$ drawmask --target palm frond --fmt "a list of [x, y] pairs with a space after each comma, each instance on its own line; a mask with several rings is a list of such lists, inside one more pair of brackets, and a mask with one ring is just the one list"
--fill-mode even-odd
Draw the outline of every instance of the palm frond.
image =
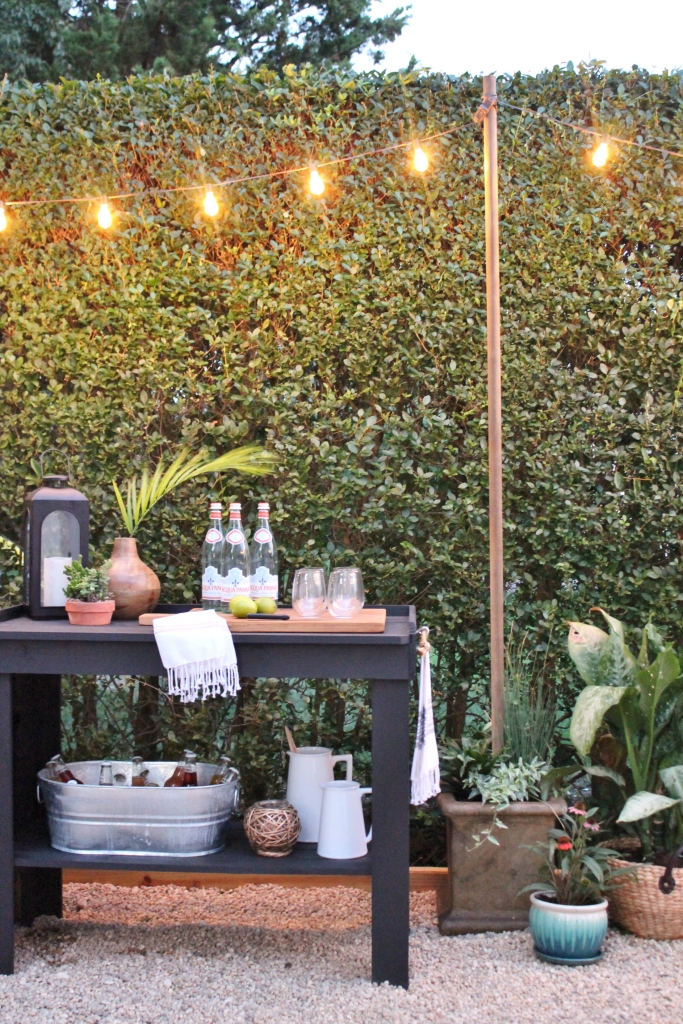
[[[249, 443], [208, 461], [204, 461], [205, 455], [203, 451], [190, 456], [188, 449], [183, 448], [166, 469], [162, 456], [151, 477], [148, 468], [144, 468], [139, 478], [130, 478], [120, 489], [116, 481], [111, 481], [124, 525], [130, 537], [135, 535], [142, 521], [156, 503], [181, 484], [200, 476], [229, 470], [252, 475], [263, 475], [274, 470], [276, 462], [276, 456], [259, 445]], [[125, 503], [121, 492], [124, 488], [126, 493]]]

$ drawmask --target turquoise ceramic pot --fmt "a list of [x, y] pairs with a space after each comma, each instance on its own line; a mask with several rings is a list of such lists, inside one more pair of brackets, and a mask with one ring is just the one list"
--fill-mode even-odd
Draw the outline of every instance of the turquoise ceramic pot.
[[607, 899], [598, 904], [579, 906], [560, 905], [540, 899], [538, 894], [532, 894], [529, 922], [537, 953], [544, 958], [567, 963], [586, 963], [600, 958], [602, 945], [608, 928]]

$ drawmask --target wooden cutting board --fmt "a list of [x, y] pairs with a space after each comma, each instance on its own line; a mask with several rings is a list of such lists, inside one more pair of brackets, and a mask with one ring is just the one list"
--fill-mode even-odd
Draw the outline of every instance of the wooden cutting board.
[[[334, 618], [326, 610], [321, 617], [314, 619], [301, 617], [291, 609], [281, 609], [281, 613], [290, 615], [289, 620], [265, 620], [237, 618], [229, 614], [218, 613], [227, 621], [230, 631], [236, 633], [337, 633], [341, 634], [358, 633], [384, 633], [386, 619], [386, 609], [382, 608], [363, 609], [353, 617], [345, 619]], [[168, 613], [152, 613], [141, 614], [138, 621], [142, 625], [151, 625], [155, 618], [168, 617]]]

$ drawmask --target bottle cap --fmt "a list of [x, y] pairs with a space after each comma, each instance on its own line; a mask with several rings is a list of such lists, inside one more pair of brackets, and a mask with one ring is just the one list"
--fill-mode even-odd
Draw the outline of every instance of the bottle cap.
[[232, 503], [231, 502], [229, 508], [231, 512], [236, 512], [241, 513], [241, 503], [235, 502]]
[[222, 508], [222, 503], [220, 502], [211, 502], [210, 505], [210, 509], [214, 509], [221, 510]]
[[264, 511], [268, 512], [270, 507], [268, 502], [260, 502], [258, 505], [258, 511]]

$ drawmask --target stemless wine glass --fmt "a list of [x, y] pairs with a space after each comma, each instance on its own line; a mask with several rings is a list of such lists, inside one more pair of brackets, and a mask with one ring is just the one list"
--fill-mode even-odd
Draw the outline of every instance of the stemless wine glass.
[[365, 600], [363, 582], [361, 570], [357, 568], [335, 568], [330, 574], [327, 603], [330, 614], [339, 618], [349, 618], [356, 614], [362, 609]]
[[292, 603], [294, 611], [302, 617], [311, 618], [316, 618], [322, 615], [325, 609], [326, 601], [326, 584], [324, 570], [318, 567], [307, 567], [295, 571], [292, 594]]

